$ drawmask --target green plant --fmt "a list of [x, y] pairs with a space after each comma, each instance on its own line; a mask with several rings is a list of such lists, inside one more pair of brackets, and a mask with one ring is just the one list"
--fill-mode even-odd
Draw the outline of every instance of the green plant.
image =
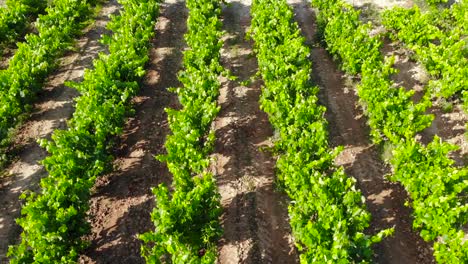
[[[359, 73], [362, 81], [358, 87], [358, 94], [365, 113], [368, 117], [372, 136], [375, 143], [383, 143], [386, 149], [385, 157], [393, 166], [392, 179], [401, 183], [406, 189], [412, 199], [411, 204], [414, 210], [414, 228], [420, 231], [422, 237], [427, 241], [436, 240], [434, 244], [434, 255], [439, 263], [466, 263], [468, 259], [468, 243], [463, 239], [466, 235], [462, 228], [468, 222], [466, 193], [468, 178], [468, 171], [464, 168], [458, 168], [447, 155], [457, 147], [443, 142], [437, 137], [428, 145], [422, 144], [415, 139], [416, 134], [429, 126], [433, 117], [424, 113], [430, 105], [430, 93], [417, 103], [413, 103], [411, 99], [413, 92], [407, 92], [402, 88], [395, 88], [390, 76], [396, 71], [392, 68], [393, 58], [383, 59], [379, 50], [371, 47], [381, 45], [382, 41], [372, 37], [361, 36], [362, 32], [369, 36], [368, 26], [361, 23], [351, 6], [340, 0], [313, 0], [313, 5], [319, 9], [318, 19], [328, 48], [332, 53], [343, 61], [344, 69], [351, 74]], [[450, 52], [458, 59], [463, 51], [443, 51], [439, 54], [435, 54], [439, 47], [432, 42], [441, 36], [440, 28], [427, 24], [432, 20], [428, 16], [421, 14], [418, 8], [407, 10], [398, 8], [390, 13], [385, 13], [383, 22], [399, 31], [398, 39], [413, 42], [414, 47], [429, 45], [434, 56], [427, 59], [433, 62], [443, 57], [451, 62]], [[367, 55], [361, 64], [357, 64], [353, 56], [348, 55], [355, 52], [356, 47], [366, 47], [367, 51], [360, 52]], [[451, 73], [441, 69], [438, 62], [427, 68], [442, 75]], [[455, 6], [457, 21], [467, 19], [462, 15], [465, 10], [460, 10]], [[454, 43], [458, 43], [459, 32], [466, 29], [464, 24], [453, 36]], [[346, 31], [340, 29], [340, 24], [349, 25]], [[451, 89], [457, 89], [459, 83], [454, 82]], [[351, 39], [356, 40], [352, 44], [342, 40]], [[464, 72], [463, 66], [459, 70], [462, 76]], [[424, 55], [422, 49], [415, 51]], [[444, 43], [441, 39], [441, 46], [448, 47]], [[449, 94], [454, 90], [443, 90]], [[459, 4], [466, 4], [466, 0]], [[361, 67], [348, 67], [357, 65]], [[468, 97], [465, 91], [464, 96]]]
[[51, 154], [42, 162], [49, 175], [41, 180], [41, 193], [24, 193], [25, 204], [22, 209], [22, 217], [16, 220], [23, 229], [21, 244], [10, 247], [8, 254], [12, 263], [76, 263], [79, 252], [87, 246], [81, 237], [89, 231], [89, 225], [86, 219], [86, 214], [89, 207], [90, 190], [98, 176], [107, 170], [112, 158], [110, 152], [112, 145], [112, 138], [122, 132], [126, 115], [130, 112], [130, 99], [137, 93], [138, 82], [145, 72], [143, 68], [148, 59], [148, 44], [154, 33], [155, 20], [158, 13], [158, 0], [120, 0], [124, 10], [117, 16], [113, 16], [107, 27], [113, 31], [112, 35], [104, 38], [104, 42], [109, 46], [109, 55], [101, 53], [94, 63], [94, 70], [86, 70], [83, 82], [68, 84], [80, 90], [81, 95], [77, 100], [76, 110], [67, 130], [55, 130], [50, 141], [43, 140], [39, 143]]
[[[356, 181], [345, 174], [343, 168], [334, 166], [334, 160], [340, 149], [330, 149], [328, 142], [327, 123], [324, 117], [325, 107], [318, 105], [318, 88], [312, 85], [310, 80], [311, 64], [308, 58], [310, 51], [305, 44], [297, 24], [292, 22], [294, 17], [291, 9], [284, 0], [254, 0], [252, 7], [252, 21], [251, 34], [254, 39], [260, 74], [265, 82], [260, 101], [262, 109], [268, 113], [270, 121], [281, 136], [275, 143], [275, 149], [278, 159], [276, 167], [278, 182], [286, 192], [291, 200], [289, 211], [291, 227], [300, 256], [301, 263], [369, 263], [372, 255], [371, 245], [392, 233], [393, 229], [385, 230], [374, 236], [365, 234], [364, 230], [369, 226], [370, 215], [366, 210], [363, 196], [356, 188]], [[345, 65], [351, 71], [356, 71], [360, 66], [361, 60], [356, 56], [349, 56], [353, 62]]]
[[49, 73], [57, 68], [57, 59], [63, 54], [65, 50], [71, 47], [73, 43], [73, 39], [79, 32], [83, 25], [83, 22], [90, 16], [92, 7], [88, 1], [68, 0], [55, 0], [52, 5], [46, 9], [47, 13], [43, 15], [40, 15], [36, 23], [38, 34], [30, 34], [26, 36], [26, 42], [22, 43], [18, 43], [18, 49], [10, 61], [7, 69], [0, 71], [0, 152], [4, 152], [4, 150], [9, 144], [14, 129], [21, 121], [25, 113], [29, 111], [36, 95], [40, 90]]
[[28, 27], [29, 23], [33, 21], [38, 15], [43, 13], [46, 9], [48, 1], [46, 0], [6, 0], [6, 8], [0, 8], [0, 43], [5, 44], [10, 44], [18, 40], [26, 34]]
[[182, 87], [173, 89], [178, 95], [182, 110], [166, 109], [169, 123], [172, 134], [167, 137], [165, 145], [168, 154], [156, 157], [161, 161], [166, 162], [169, 169], [173, 176], [172, 192], [164, 184], [153, 189], [156, 205], [151, 215], [156, 230], [138, 236], [143, 242], [141, 250], [147, 263], [161, 263], [165, 259], [171, 263], [215, 263], [217, 254], [216, 243], [222, 232], [219, 220], [221, 213], [220, 197], [212, 174], [207, 171], [210, 161], [209, 155], [212, 151], [215, 138], [214, 132], [209, 129], [220, 109], [217, 105], [217, 98], [219, 94], [220, 84], [218, 78], [222, 73], [226, 73], [220, 63], [220, 50], [223, 44], [220, 18], [221, 2], [217, 0], [188, 0], [186, 3], [189, 10], [189, 17], [187, 23], [188, 31], [185, 37], [189, 49], [184, 52], [184, 70], [179, 73], [179, 77]]
[[[395, 8], [387, 11], [383, 13], [383, 23], [387, 29], [391, 30], [391, 34], [392, 38], [400, 40], [409, 48], [414, 51], [418, 59], [426, 68], [429, 73], [433, 78], [429, 83], [428, 95], [447, 99], [461, 93], [465, 93], [468, 88], [468, 49], [467, 29], [468, 19], [468, 1], [464, 0], [459, 3], [455, 4], [449, 9], [445, 9], [442, 11], [435, 9], [428, 12], [424, 13], [416, 6], [411, 9]], [[464, 100], [466, 106], [468, 102]]]

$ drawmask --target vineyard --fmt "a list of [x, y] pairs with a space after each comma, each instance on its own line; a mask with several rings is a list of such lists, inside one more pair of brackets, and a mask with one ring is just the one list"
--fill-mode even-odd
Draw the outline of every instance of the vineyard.
[[290, 263], [381, 263], [397, 264], [468, 263], [468, 0], [165, 0], [0, 0], [0, 263]]

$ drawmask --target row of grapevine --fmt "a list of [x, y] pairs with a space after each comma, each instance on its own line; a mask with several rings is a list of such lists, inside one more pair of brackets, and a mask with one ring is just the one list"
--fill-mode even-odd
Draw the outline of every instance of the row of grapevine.
[[36, 17], [44, 12], [47, 6], [48, 2], [47, 0], [6, 0], [6, 8], [0, 8], [0, 43], [12, 43], [16, 41], [25, 35], [27, 31], [29, 23], [35, 20]]
[[313, 5], [319, 8], [318, 22], [329, 52], [336, 58], [341, 60], [342, 69], [349, 74], [362, 74], [362, 81], [358, 89], [358, 94], [364, 104], [365, 111], [368, 117], [374, 142], [379, 143], [383, 140], [384, 136], [397, 144], [401, 138], [413, 138], [416, 133], [429, 126], [433, 117], [424, 115], [425, 111], [431, 104], [427, 98], [423, 98], [418, 104], [414, 104], [411, 99], [414, 93], [401, 87], [395, 88], [389, 77], [396, 71], [392, 68], [392, 59], [384, 61], [381, 53], [382, 41], [376, 36], [370, 36], [371, 24], [362, 24], [359, 20], [359, 12], [354, 10], [353, 6], [347, 4], [340, 0], [325, 1], [321, 0], [314, 0]]
[[357, 90], [361, 102], [369, 121], [373, 138], [376, 143], [384, 143], [391, 149], [392, 157], [388, 160], [393, 166], [392, 179], [403, 184], [410, 196], [414, 219], [413, 226], [426, 241], [434, 241], [434, 254], [439, 263], [466, 263], [468, 259], [468, 245], [462, 227], [468, 220], [468, 205], [465, 198], [468, 187], [468, 169], [454, 166], [454, 161], [448, 158], [448, 153], [457, 147], [442, 142], [437, 136], [429, 145], [423, 145], [415, 139], [415, 135], [430, 125], [433, 117], [423, 113], [431, 104], [427, 96], [417, 103], [412, 102], [413, 91], [408, 92], [401, 88], [396, 88], [390, 77], [395, 71], [392, 67], [392, 59], [384, 59], [380, 51], [383, 42], [377, 37], [370, 37], [371, 25], [359, 22], [359, 12], [341, 0], [313, 0], [313, 5], [319, 9], [318, 20], [329, 52], [342, 61], [343, 69], [350, 74], [360, 74], [361, 82]]
[[185, 38], [189, 48], [184, 53], [184, 70], [179, 73], [179, 77], [182, 87], [174, 89], [182, 106], [180, 110], [166, 109], [169, 123], [172, 134], [167, 137], [165, 145], [168, 154], [157, 157], [160, 161], [165, 161], [173, 177], [171, 192], [168, 187], [161, 185], [153, 189], [156, 205], [151, 215], [156, 230], [140, 235], [140, 239], [144, 242], [142, 249], [142, 254], [148, 263], [160, 263], [161, 259], [168, 258], [170, 263], [214, 263], [217, 255], [216, 243], [221, 234], [219, 219], [221, 212], [220, 196], [212, 174], [208, 170], [210, 159], [209, 155], [212, 151], [215, 139], [214, 131], [210, 130], [212, 124], [220, 109], [217, 105], [217, 99], [220, 87], [219, 76], [224, 71], [220, 63], [220, 49], [223, 44], [220, 18], [221, 8], [221, 0], [187, 0], [186, 3], [189, 13], [187, 24], [188, 28]]
[[356, 180], [346, 175], [343, 168], [334, 165], [334, 160], [340, 149], [330, 149], [328, 142], [327, 123], [324, 117], [326, 109], [318, 104], [318, 88], [311, 84], [311, 63], [308, 58], [310, 50], [305, 44], [298, 25], [293, 22], [293, 12], [284, 0], [254, 0], [252, 8], [252, 21], [251, 34], [254, 40], [259, 66], [259, 71], [265, 83], [261, 97], [261, 108], [268, 113], [270, 121], [281, 136], [275, 143], [275, 150], [279, 156], [276, 167], [278, 180], [292, 201], [289, 207], [290, 222], [296, 245], [299, 250], [301, 263], [336, 263], [361, 262], [368, 263], [372, 255], [371, 246], [393, 231], [385, 230], [374, 236], [367, 235], [364, 231], [369, 226], [370, 216], [365, 207], [364, 198], [356, 188]]
[[[82, 23], [87, 19], [91, 13], [91, 5], [89, 1], [73, 0], [55, 0], [53, 4], [47, 10], [47, 14], [40, 16], [36, 23], [38, 34], [30, 34], [26, 36], [26, 42], [18, 44], [18, 49], [10, 61], [8, 69], [0, 71], [0, 152], [7, 146], [14, 128], [20, 122], [25, 113], [30, 109], [30, 105], [34, 100], [37, 93], [42, 87], [45, 80], [49, 73], [55, 69], [58, 65], [57, 60], [64, 51], [72, 45], [73, 39], [82, 27]], [[4, 153], [0, 153], [0, 160], [4, 159]]]
[[446, 3], [449, 1], [447, 0], [426, 0], [427, 3], [432, 6], [436, 6], [440, 4]]
[[51, 154], [42, 162], [49, 175], [41, 181], [41, 193], [26, 193], [21, 196], [26, 200], [22, 210], [22, 217], [16, 221], [23, 228], [21, 244], [10, 247], [9, 254], [12, 263], [76, 263], [79, 252], [88, 244], [80, 239], [90, 228], [85, 216], [89, 207], [90, 191], [96, 178], [110, 168], [111, 159], [112, 138], [121, 133], [126, 117], [131, 111], [130, 100], [136, 93], [139, 87], [138, 82], [145, 73], [144, 67], [148, 59], [148, 46], [154, 35], [154, 28], [159, 8], [158, 0], [120, 0], [123, 8], [119, 16], [113, 16], [107, 27], [114, 33], [102, 39], [109, 48], [109, 55], [101, 53], [95, 61], [93, 70], [86, 70], [82, 83], [70, 83], [82, 94], [77, 100], [75, 112], [67, 130], [56, 130], [52, 136], [51, 141], [44, 140], [40, 143]]
[[401, 41], [416, 54], [417, 58], [425, 67], [427, 71], [433, 78], [429, 83], [427, 92], [434, 96], [438, 97], [449, 98], [459, 93], [463, 92], [464, 96], [464, 104], [468, 107], [468, 4], [468, 0], [463, 0], [459, 3], [455, 4], [450, 8], [441, 10], [437, 9], [424, 13], [416, 6], [410, 9], [400, 8], [395, 8], [384, 12], [382, 22], [385, 27], [392, 30], [391, 38]]

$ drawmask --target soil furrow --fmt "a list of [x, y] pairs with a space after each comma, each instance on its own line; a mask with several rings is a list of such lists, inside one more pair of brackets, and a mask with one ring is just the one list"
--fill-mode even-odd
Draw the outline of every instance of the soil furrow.
[[468, 164], [468, 146], [466, 125], [468, 124], [468, 115], [463, 109], [463, 104], [459, 102], [448, 102], [450, 109], [444, 111], [444, 107], [436, 104], [428, 111], [435, 116], [434, 120], [431, 126], [422, 132], [422, 140], [424, 143], [428, 143], [432, 141], [435, 135], [439, 136], [444, 141], [450, 143], [459, 147], [459, 149], [449, 154], [450, 157], [454, 160], [456, 165], [464, 167]]
[[373, 217], [369, 230], [372, 234], [384, 228], [395, 227], [395, 233], [392, 237], [385, 239], [374, 247], [375, 263], [432, 263], [433, 259], [431, 247], [420, 238], [412, 229], [411, 210], [403, 205], [408, 198], [405, 191], [400, 185], [389, 182], [385, 177], [390, 171], [381, 159], [378, 149], [372, 145], [368, 137], [369, 131], [366, 121], [358, 107], [358, 100], [353, 88], [338, 68], [324, 48], [320, 47], [316, 34], [317, 30], [314, 13], [308, 0], [291, 0], [296, 12], [296, 18], [308, 42], [312, 46], [311, 57], [313, 64], [313, 80], [320, 88], [320, 99], [327, 108], [326, 118], [329, 122], [330, 140], [332, 146], [343, 145], [345, 149], [337, 158], [336, 163], [345, 167], [347, 174], [358, 179], [358, 187], [366, 198], [367, 207]]
[[293, 244], [288, 221], [287, 208], [287, 201], [285, 195], [276, 192], [274, 186], [274, 173], [275, 159], [267, 152], [260, 149], [265, 146], [271, 145], [270, 138], [274, 134], [266, 114], [259, 109], [259, 101], [261, 83], [256, 81], [245, 86], [240, 83], [250, 79], [257, 71], [256, 60], [252, 50], [252, 43], [245, 40], [246, 30], [250, 23], [250, 9], [251, 1], [229, 1], [223, 10], [224, 28], [227, 32], [225, 43], [222, 53], [223, 65], [240, 79], [236, 81], [224, 80], [220, 93], [219, 102], [221, 110], [215, 122], [216, 140], [213, 170], [215, 171], [224, 209], [222, 220], [224, 233], [219, 245], [219, 263], [297, 263], [297, 254]]
[[395, 6], [409, 7], [413, 6], [414, 2], [413, 0], [390, 0], [392, 1], [384, 0], [343, 0], [348, 3], [351, 4], [357, 8], [364, 9], [371, 9], [371, 10], [387, 8], [391, 8]]
[[[443, 141], [459, 146], [460, 149], [451, 153], [450, 157], [454, 159], [457, 165], [461, 166], [465, 166], [468, 160], [468, 144], [466, 134], [466, 125], [468, 121], [468, 116], [464, 111], [460, 99], [448, 100], [435, 98], [433, 101], [433, 106], [427, 110], [427, 114], [434, 114], [434, 119], [431, 126], [420, 133], [421, 141], [426, 144], [430, 143], [437, 134]], [[427, 91], [430, 78], [423, 65], [412, 59], [412, 52], [405, 48], [403, 43], [399, 42], [392, 43], [387, 39], [384, 44], [383, 51], [386, 56], [395, 56], [395, 62], [394, 67], [399, 71], [392, 78], [396, 85], [404, 87], [408, 90], [414, 90], [415, 94], [413, 100], [417, 102], [427, 93], [431, 93], [431, 91]]]
[[[10, 59], [13, 57], [16, 52], [16, 47], [3, 47], [3, 50], [0, 50], [0, 70], [4, 70], [8, 68]], [[1, 46], [0, 48], [2, 48]]]
[[105, 27], [109, 14], [115, 13], [119, 6], [115, 0], [111, 0], [104, 4], [93, 25], [87, 28], [83, 37], [79, 38], [76, 43], [77, 51], [68, 53], [61, 59], [59, 69], [48, 78], [44, 89], [39, 95], [30, 117], [18, 130], [19, 134], [15, 136], [12, 154], [17, 157], [3, 173], [4, 175], [0, 179], [0, 264], [5, 260], [8, 245], [15, 243], [19, 238], [20, 228], [14, 221], [20, 214], [21, 201], [19, 197], [22, 192], [28, 190], [37, 190], [40, 179], [48, 175], [39, 162], [45, 158], [48, 153], [38, 145], [37, 140], [43, 138], [49, 138], [53, 130], [66, 127], [66, 120], [70, 118], [74, 110], [74, 98], [79, 95], [76, 90], [65, 86], [64, 81], [78, 81], [82, 78], [84, 69], [92, 66], [92, 59], [96, 57], [98, 52], [106, 50], [99, 42], [100, 36], [106, 31]]
[[[443, 99], [441, 100], [437, 99], [433, 101], [433, 106], [426, 112], [435, 116], [434, 121], [430, 127], [420, 133], [422, 142], [427, 144], [432, 141], [435, 135], [439, 136], [444, 141], [459, 146], [460, 149], [451, 153], [449, 157], [453, 158], [458, 166], [465, 166], [468, 161], [468, 141], [466, 136], [466, 125], [468, 121], [468, 115], [464, 112], [462, 103], [459, 98], [455, 99], [452, 98], [448, 100]], [[423, 65], [413, 59], [414, 55], [412, 51], [408, 50], [402, 42], [392, 42], [386, 38], [383, 48], [383, 51], [386, 56], [395, 56], [395, 62], [394, 67], [399, 71], [392, 78], [396, 85], [404, 87], [408, 90], [415, 90], [414, 101], [418, 101], [426, 92], [426, 86], [430, 78]], [[390, 9], [395, 6], [400, 6], [408, 8], [412, 7], [416, 3], [423, 8], [427, 8], [426, 4], [420, 1], [406, 0], [387, 1], [375, 0], [346, 0], [351, 4], [361, 11], [361, 18], [365, 21], [372, 21], [379, 24], [375, 32], [379, 32], [383, 30], [383, 26], [379, 25], [380, 21], [379, 14], [383, 9]]]
[[140, 242], [136, 235], [155, 229], [150, 218], [150, 214], [155, 204], [151, 189], [161, 183], [170, 184], [172, 178], [165, 165], [154, 158], [155, 155], [163, 154], [166, 135], [170, 132], [167, 121], [167, 116], [164, 109], [168, 107], [173, 108], [178, 108], [177, 96], [166, 89], [179, 86], [177, 74], [182, 64], [182, 52], [185, 46], [185, 42], [183, 36], [186, 31], [187, 12], [184, 2], [173, 0], [161, 5], [161, 13], [156, 26], [156, 36], [152, 44], [150, 59], [146, 67], [147, 73], [143, 82], [138, 96], [133, 100], [135, 107], [135, 115], [128, 120], [123, 134], [116, 143], [114, 167], [114, 172], [100, 177], [96, 182], [91, 201], [90, 220], [92, 227], [91, 234], [85, 238], [90, 241], [91, 246], [80, 258], [80, 263], [96, 263], [129, 264], [144, 263], [144, 259], [140, 255]]

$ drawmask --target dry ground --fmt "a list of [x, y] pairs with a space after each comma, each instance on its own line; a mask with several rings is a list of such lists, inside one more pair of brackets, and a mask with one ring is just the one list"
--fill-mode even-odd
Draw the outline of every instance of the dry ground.
[[135, 116], [128, 120], [123, 136], [119, 140], [114, 154], [116, 158], [114, 162], [115, 171], [98, 179], [91, 201], [90, 220], [92, 227], [91, 234], [85, 238], [91, 242], [91, 247], [80, 258], [80, 263], [145, 263], [140, 254], [140, 241], [136, 238], [137, 234], [143, 233], [153, 228], [150, 218], [150, 213], [154, 205], [154, 197], [151, 192], [151, 188], [161, 183], [170, 183], [172, 177], [164, 164], [156, 160], [153, 155], [164, 154], [164, 140], [169, 131], [165, 107], [178, 108], [177, 97], [172, 93], [168, 92], [166, 88], [178, 86], [177, 73], [181, 69], [182, 53], [185, 44], [183, 38], [186, 28], [187, 11], [183, 2], [172, 0], [164, 3], [161, 10], [161, 14], [157, 24], [156, 35], [147, 69], [148, 71], [139, 94], [134, 100], [136, 111]]
[[82, 77], [84, 69], [92, 66], [92, 61], [100, 51], [104, 51], [103, 47], [98, 41], [101, 35], [106, 31], [105, 26], [108, 20], [108, 15], [114, 13], [119, 7], [116, 0], [111, 0], [102, 7], [101, 13], [96, 17], [96, 23], [85, 30], [84, 36], [78, 39], [76, 45], [77, 51], [68, 53], [61, 61], [59, 69], [49, 77], [44, 89], [39, 96], [39, 100], [34, 106], [30, 119], [19, 129], [20, 133], [14, 138], [14, 151], [17, 157], [3, 173], [8, 174], [0, 179], [0, 264], [4, 260], [8, 245], [17, 242], [20, 229], [13, 220], [20, 216], [20, 210], [21, 202], [18, 197], [23, 191], [32, 189], [37, 191], [39, 180], [47, 174], [39, 162], [47, 156], [46, 151], [38, 145], [37, 140], [43, 138], [49, 138], [54, 129], [66, 127], [66, 120], [70, 118], [74, 110], [74, 98], [78, 95], [77, 91], [64, 85], [64, 81], [79, 81]]
[[[221, 111], [213, 126], [217, 137], [212, 167], [221, 193], [224, 212], [221, 219], [225, 232], [219, 243], [219, 263], [298, 263], [298, 257], [289, 228], [287, 211], [288, 197], [275, 190], [275, 158], [263, 148], [270, 145], [274, 132], [265, 114], [260, 110], [258, 101], [262, 83], [259, 79], [248, 83], [258, 69], [252, 49], [252, 42], [245, 39], [250, 22], [250, 0], [230, 0], [223, 6], [222, 17], [226, 33], [222, 54], [223, 66], [239, 77], [237, 81], [222, 79], [221, 94], [218, 101]], [[84, 238], [92, 244], [80, 257], [80, 263], [144, 263], [139, 252], [140, 242], [135, 235], [154, 228], [149, 217], [154, 204], [151, 188], [161, 183], [170, 183], [172, 178], [164, 164], [154, 159], [154, 155], [164, 154], [164, 139], [169, 132], [164, 107], [178, 108], [177, 97], [166, 89], [179, 85], [176, 74], [182, 68], [182, 52], [185, 47], [183, 35], [186, 31], [187, 11], [183, 0], [170, 0], [163, 3], [157, 26], [147, 73], [138, 96], [133, 100], [136, 110], [135, 115], [128, 120], [123, 136], [118, 139], [114, 153], [114, 171], [99, 178], [94, 188], [89, 215], [92, 231]], [[328, 109], [326, 117], [329, 122], [331, 146], [343, 145], [345, 149], [337, 159], [338, 164], [344, 166], [348, 175], [357, 179], [373, 218], [369, 230], [369, 234], [395, 225], [395, 235], [375, 246], [375, 263], [433, 263], [431, 246], [423, 241], [411, 228], [411, 210], [403, 205], [408, 196], [402, 187], [386, 180], [389, 169], [382, 161], [379, 150], [369, 142], [366, 121], [359, 109], [352, 81], [339, 70], [338, 66], [318, 43], [316, 35], [315, 13], [307, 0], [289, 0], [295, 11], [297, 20], [312, 52], [313, 72], [312, 79], [320, 88], [320, 100]], [[53, 129], [64, 128], [73, 111], [73, 98], [77, 96], [77, 92], [62, 85], [64, 80], [80, 80], [84, 67], [91, 67], [91, 61], [103, 48], [97, 41], [109, 14], [119, 9], [119, 5], [113, 0], [104, 6], [97, 23], [78, 43], [80, 50], [64, 58], [60, 69], [50, 79], [48, 86], [41, 95], [30, 120], [24, 125], [16, 140], [18, 158], [7, 170], [11, 177], [0, 179], [0, 264], [8, 246], [18, 239], [19, 229], [13, 219], [19, 216], [20, 202], [17, 197], [24, 190], [37, 188], [37, 183], [46, 173], [38, 163], [47, 154], [35, 143], [38, 138], [48, 137]], [[453, 155], [461, 164], [468, 148], [463, 138], [465, 117], [458, 110], [453, 113], [443, 113], [436, 107], [430, 111], [438, 114], [433, 126], [421, 135], [428, 140], [436, 133], [462, 146], [462, 151]], [[384, 52], [401, 56], [397, 64], [400, 74], [394, 77], [396, 82], [410, 89], [421, 90], [427, 80], [421, 73], [419, 65], [408, 59], [408, 53], [397, 46], [386, 45]], [[373, 10], [394, 5], [411, 6], [413, 1], [350, 1], [359, 8]]]

